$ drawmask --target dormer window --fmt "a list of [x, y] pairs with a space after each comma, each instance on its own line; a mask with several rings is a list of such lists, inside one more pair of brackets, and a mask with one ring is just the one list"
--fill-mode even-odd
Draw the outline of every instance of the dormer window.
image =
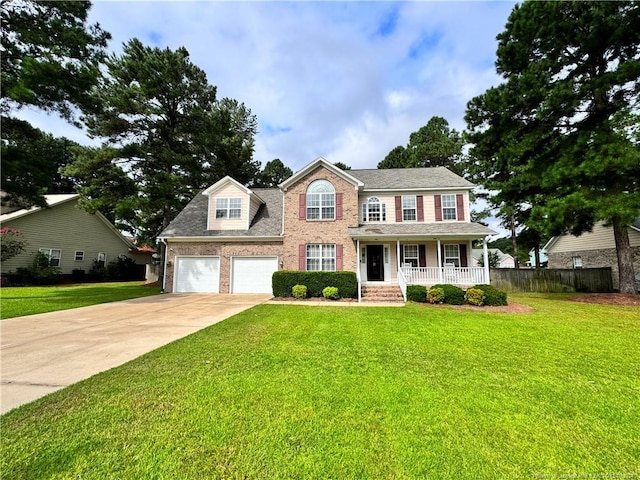
[[216, 198], [216, 219], [222, 219], [241, 218], [242, 198]]
[[378, 197], [369, 197], [367, 202], [362, 205], [362, 213], [364, 222], [386, 222], [386, 205], [383, 203], [381, 203]]
[[331, 220], [335, 219], [335, 190], [332, 184], [326, 180], [316, 180], [309, 185], [306, 195], [306, 219], [311, 220]]

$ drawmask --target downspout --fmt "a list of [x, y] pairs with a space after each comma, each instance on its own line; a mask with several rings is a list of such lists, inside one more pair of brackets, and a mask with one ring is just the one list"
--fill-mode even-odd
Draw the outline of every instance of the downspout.
[[443, 281], [442, 263], [441, 246], [441, 242], [439, 238], [437, 240], [437, 251], [438, 273], [438, 280], [441, 285]]
[[163, 256], [162, 254], [162, 259], [164, 266], [163, 265], [162, 280], [162, 286], [161, 293], [165, 293], [166, 289], [166, 277], [167, 267], [168, 245], [165, 238], [159, 238], [160, 242], [165, 245], [163, 249], [162, 247]]
[[485, 284], [490, 284], [489, 262], [488, 253], [487, 240], [488, 236], [483, 239], [483, 247], [484, 269], [484, 276]]

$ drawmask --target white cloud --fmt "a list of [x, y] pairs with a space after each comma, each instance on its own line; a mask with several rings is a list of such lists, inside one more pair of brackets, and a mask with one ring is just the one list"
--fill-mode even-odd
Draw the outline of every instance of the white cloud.
[[[467, 101], [499, 81], [493, 67], [496, 45], [495, 37], [503, 28], [514, 3], [502, 2], [232, 2], [125, 1], [94, 3], [89, 19], [114, 35], [109, 48], [119, 54], [125, 41], [136, 37], [146, 44], [174, 49], [183, 45], [190, 51], [192, 61], [206, 72], [210, 83], [218, 87], [218, 96], [235, 98], [243, 102], [257, 115], [260, 132], [256, 139], [255, 157], [263, 163], [278, 157], [295, 171], [321, 154], [333, 162], [341, 161], [355, 168], [374, 168], [394, 146], [406, 144], [410, 134], [436, 115], [446, 118], [452, 127], [462, 131], [464, 127], [463, 116]], [[80, 131], [50, 117], [30, 115], [30, 120], [44, 130], [89, 143]]]

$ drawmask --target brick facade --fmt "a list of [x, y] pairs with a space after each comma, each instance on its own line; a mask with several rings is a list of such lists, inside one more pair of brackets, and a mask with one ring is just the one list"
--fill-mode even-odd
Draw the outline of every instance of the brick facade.
[[[357, 265], [357, 255], [355, 241], [348, 235], [348, 227], [358, 226], [358, 192], [353, 184], [336, 175], [323, 167], [319, 166], [308, 174], [289, 187], [284, 195], [284, 227], [285, 233], [283, 241], [284, 248], [283, 261], [285, 270], [299, 270], [299, 246], [310, 243], [319, 243], [343, 245], [343, 271], [356, 271]], [[299, 194], [306, 194], [308, 186], [314, 181], [319, 179], [324, 179], [330, 182], [334, 187], [336, 194], [342, 194], [342, 219], [330, 220], [308, 220], [299, 218]]]
[[[613, 288], [619, 291], [619, 271], [616, 250], [612, 248], [613, 249], [585, 250], [570, 252], [548, 253], [548, 268], [573, 268], [573, 257], [579, 256], [582, 260], [583, 268], [611, 267], [612, 273]], [[635, 272], [640, 272], [640, 247], [631, 247], [632, 251], [633, 263]], [[636, 281], [636, 287], [640, 292], [640, 282]]]
[[176, 256], [220, 256], [220, 293], [230, 293], [230, 285], [231, 257], [236, 256], [252, 256], [256, 255], [273, 256], [278, 256], [279, 261], [283, 261], [284, 253], [282, 242], [260, 242], [252, 243], [244, 242], [240, 243], [236, 242], [178, 242], [176, 243], [169, 241], [167, 249], [167, 266], [165, 276], [165, 292], [173, 292], [175, 264], [176, 262]]

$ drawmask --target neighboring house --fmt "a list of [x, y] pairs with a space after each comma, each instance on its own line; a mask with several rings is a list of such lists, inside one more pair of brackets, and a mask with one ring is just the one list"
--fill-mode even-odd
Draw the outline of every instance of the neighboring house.
[[61, 268], [61, 274], [72, 274], [73, 270], [84, 270], [87, 274], [96, 260], [106, 264], [115, 260], [121, 255], [125, 255], [135, 260], [139, 264], [150, 264], [151, 254], [145, 251], [138, 252], [132, 242], [128, 240], [100, 213], [90, 214], [78, 208], [78, 194], [56, 194], [45, 196], [49, 208], [36, 207], [11, 211], [0, 215], [0, 221], [3, 227], [8, 227], [20, 231], [28, 243], [24, 252], [3, 262], [1, 266], [2, 275], [15, 271], [20, 267], [27, 267], [31, 265], [35, 254], [40, 251], [49, 257], [50, 265]]
[[[515, 268], [515, 264], [514, 259], [511, 255], [503, 252], [499, 249], [493, 249], [489, 248], [487, 254], [497, 256], [498, 263], [494, 268]], [[483, 255], [484, 257], [484, 249], [472, 249], [473, 266], [479, 266], [481, 263], [484, 264]]]
[[[567, 234], [551, 238], [544, 248], [547, 253], [549, 268], [583, 268], [612, 267], [613, 289], [619, 289], [619, 283], [618, 264], [613, 229], [604, 225], [604, 222], [597, 222], [592, 231], [578, 236]], [[632, 250], [633, 263], [638, 290], [640, 291], [640, 279], [637, 274], [640, 274], [640, 217], [628, 226], [629, 239]]]
[[[544, 268], [548, 266], [548, 259], [546, 251], [545, 251], [544, 248], [540, 249], [539, 256], [540, 266]], [[528, 252], [529, 256], [529, 261], [527, 262], [528, 266], [533, 267], [535, 268], [536, 264], [535, 257], [535, 251], [536, 250], [532, 249]]]
[[472, 241], [494, 234], [494, 230], [470, 221], [469, 196], [472, 184], [443, 167], [430, 168], [344, 171], [320, 157], [286, 180], [277, 188], [247, 188], [228, 176], [197, 195], [159, 237], [167, 246], [164, 287], [168, 292], [271, 292], [271, 276], [276, 270], [344, 270], [356, 272], [360, 285], [370, 284], [404, 286], [408, 283], [432, 284], [445, 282], [469, 285], [489, 282], [488, 268], [472, 267], [470, 257]]

